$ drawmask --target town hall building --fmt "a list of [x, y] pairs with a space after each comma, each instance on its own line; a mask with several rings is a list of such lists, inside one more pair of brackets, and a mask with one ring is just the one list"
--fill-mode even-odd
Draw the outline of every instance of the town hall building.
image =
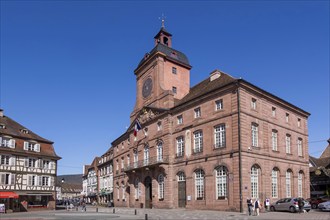
[[242, 211], [247, 209], [246, 197], [258, 198], [262, 201], [268, 199], [272, 202], [284, 197], [310, 197], [309, 174], [308, 136], [307, 121], [310, 114], [296, 106], [262, 89], [243, 79], [236, 78], [219, 70], [212, 71], [209, 77], [190, 88], [190, 71], [192, 67], [186, 55], [172, 47], [172, 36], [163, 26], [154, 38], [154, 48], [142, 58], [134, 72], [136, 79], [136, 104], [130, 116], [131, 125], [122, 135], [112, 142], [113, 154], [113, 200], [115, 207], [172, 208], [204, 209]]

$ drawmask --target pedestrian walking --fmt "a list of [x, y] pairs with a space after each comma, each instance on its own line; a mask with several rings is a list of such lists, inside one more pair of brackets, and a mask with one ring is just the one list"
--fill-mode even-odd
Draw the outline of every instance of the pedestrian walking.
[[252, 215], [253, 211], [253, 203], [251, 198], [247, 198], [247, 203], [249, 216]]
[[304, 202], [302, 198], [299, 198], [298, 201], [299, 213], [303, 213]]
[[261, 205], [259, 199], [257, 198], [254, 204], [255, 214], [257, 216], [259, 216]]

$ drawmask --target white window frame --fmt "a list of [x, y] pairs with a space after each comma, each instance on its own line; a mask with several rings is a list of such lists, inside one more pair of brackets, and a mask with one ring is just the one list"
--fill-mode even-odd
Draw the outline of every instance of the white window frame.
[[251, 128], [251, 132], [252, 138], [251, 136], [252, 140], [252, 147], [258, 147], [258, 124], [252, 123]]
[[303, 174], [304, 173], [300, 172], [298, 174], [298, 197], [301, 197], [302, 199], [303, 195]]
[[257, 106], [257, 100], [254, 98], [252, 98], [251, 101], [251, 108], [254, 110], [256, 110]]
[[251, 167], [251, 197], [254, 198], [258, 198], [259, 190], [259, 176], [260, 168], [255, 165]]
[[181, 157], [184, 156], [184, 137], [182, 136], [180, 136], [176, 138], [176, 142], [177, 148], [176, 155], [177, 157]]
[[272, 172], [272, 198], [278, 198], [278, 181], [279, 171], [275, 169], [273, 169]]
[[146, 145], [144, 148], [144, 165], [148, 165], [149, 163], [149, 146]]
[[195, 192], [196, 200], [204, 200], [205, 193], [204, 192], [204, 180], [205, 174], [203, 170], [200, 169], [195, 171]]
[[301, 156], [302, 158], [303, 154], [303, 143], [302, 145], [303, 141], [301, 138], [298, 138], [297, 143], [298, 156]]
[[157, 131], [161, 131], [162, 129], [162, 122], [160, 121], [158, 122], [157, 123]]
[[199, 130], [194, 132], [194, 147], [193, 151], [194, 153], [198, 153], [203, 152], [203, 134], [202, 130]]
[[216, 187], [216, 199], [227, 198], [227, 168], [223, 166], [220, 166], [215, 169]]
[[194, 111], [194, 118], [200, 118], [201, 116], [201, 108], [199, 107], [197, 108], [195, 108]]
[[183, 116], [182, 115], [178, 115], [177, 118], [177, 123], [178, 125], [183, 124]]
[[276, 117], [276, 108], [274, 107], [272, 107], [272, 117]]
[[163, 142], [159, 141], [157, 144], [157, 161], [160, 162], [158, 161], [163, 161]]
[[286, 197], [290, 197], [292, 196], [291, 187], [291, 182], [292, 172], [290, 171], [286, 171], [286, 177], [285, 181], [286, 189]]
[[223, 109], [223, 99], [218, 99], [220, 100], [216, 100], [215, 103], [215, 110], [218, 111]]
[[134, 164], [133, 167], [136, 168], [137, 168], [138, 164], [138, 152], [136, 149], [133, 153], [133, 160]]
[[214, 127], [214, 148], [222, 148], [226, 147], [226, 126], [225, 124], [221, 124]]
[[274, 151], [278, 151], [278, 134], [277, 130], [272, 130], [272, 150]]
[[161, 173], [158, 177], [158, 198], [160, 199], [164, 199], [164, 192], [165, 188], [164, 175], [162, 174]]
[[285, 138], [286, 148], [286, 152], [287, 154], [291, 154], [291, 136], [288, 134], [287, 133]]

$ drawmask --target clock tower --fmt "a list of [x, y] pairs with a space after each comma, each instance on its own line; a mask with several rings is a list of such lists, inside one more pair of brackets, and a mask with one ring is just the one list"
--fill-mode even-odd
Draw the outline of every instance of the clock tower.
[[155, 47], [150, 52], [145, 54], [145, 55], [138, 65], [134, 72], [136, 76], [136, 101], [134, 109], [130, 116], [131, 121], [135, 119], [137, 115], [143, 107], [149, 107], [161, 109], [169, 109], [174, 107], [175, 100], [179, 100], [189, 93], [190, 85], [190, 71], [191, 67], [187, 58], [186, 55], [179, 51], [172, 48], [172, 35], [162, 26], [160, 30], [154, 38]]

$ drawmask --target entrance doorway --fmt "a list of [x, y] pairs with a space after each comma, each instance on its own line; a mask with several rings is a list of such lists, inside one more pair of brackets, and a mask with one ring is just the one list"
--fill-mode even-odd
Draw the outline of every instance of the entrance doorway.
[[183, 208], [187, 207], [186, 206], [186, 183], [185, 176], [183, 172], [179, 172], [181, 173], [178, 173], [178, 207]]
[[144, 183], [145, 187], [145, 208], [152, 208], [152, 181], [150, 177], [148, 175], [145, 179]]

